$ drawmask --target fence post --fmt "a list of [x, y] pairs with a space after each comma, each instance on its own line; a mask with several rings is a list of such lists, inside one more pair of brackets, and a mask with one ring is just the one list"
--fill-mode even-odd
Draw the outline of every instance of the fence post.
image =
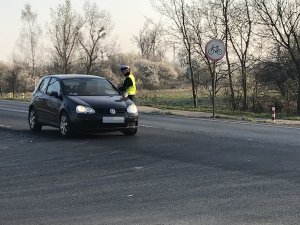
[[275, 107], [272, 107], [272, 121], [275, 122]]

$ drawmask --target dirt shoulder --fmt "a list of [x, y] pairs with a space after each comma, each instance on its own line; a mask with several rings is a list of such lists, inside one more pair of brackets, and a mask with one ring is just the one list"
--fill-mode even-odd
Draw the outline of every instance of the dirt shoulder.
[[138, 111], [141, 113], [162, 114], [167, 115], [186, 116], [184, 117], [197, 118], [218, 119], [223, 119], [240, 121], [244, 121], [258, 123], [287, 126], [300, 128], [300, 121], [294, 120], [289, 120], [277, 119], [273, 122], [270, 114], [270, 119], [260, 118], [248, 118], [240, 116], [231, 116], [219, 114], [216, 114], [216, 118], [212, 118], [212, 113], [201, 112], [185, 111], [181, 110], [161, 109], [153, 107], [145, 106], [138, 106]]

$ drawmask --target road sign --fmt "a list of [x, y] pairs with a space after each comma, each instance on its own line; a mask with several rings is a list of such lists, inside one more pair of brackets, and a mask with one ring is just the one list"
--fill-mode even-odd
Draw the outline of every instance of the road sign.
[[211, 39], [206, 45], [205, 49], [205, 53], [208, 59], [210, 59], [212, 61], [218, 61], [222, 59], [224, 57], [225, 53], [225, 48], [224, 44], [221, 40], [215, 39]]
[[212, 80], [213, 102], [213, 118], [215, 118], [215, 111], [216, 85], [216, 62], [220, 60], [224, 57], [225, 53], [225, 48], [224, 43], [220, 40], [216, 39], [212, 39], [206, 44], [205, 48], [205, 52], [206, 56], [209, 60], [213, 61], [213, 76]]

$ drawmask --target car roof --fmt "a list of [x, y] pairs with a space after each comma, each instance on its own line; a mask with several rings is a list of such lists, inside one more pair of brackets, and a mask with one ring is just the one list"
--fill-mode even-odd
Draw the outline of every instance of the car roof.
[[57, 74], [53, 75], [47, 75], [44, 77], [55, 77], [61, 79], [66, 79], [81, 78], [98, 78], [105, 79], [104, 77], [93, 75], [77, 74]]

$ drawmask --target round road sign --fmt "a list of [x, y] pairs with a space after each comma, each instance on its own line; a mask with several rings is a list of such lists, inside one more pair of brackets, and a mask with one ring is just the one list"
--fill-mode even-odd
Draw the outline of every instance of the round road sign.
[[213, 61], [217, 61], [222, 59], [224, 57], [225, 53], [225, 48], [224, 44], [221, 40], [215, 39], [211, 40], [206, 44], [205, 50], [205, 53], [208, 58], [209, 59]]

